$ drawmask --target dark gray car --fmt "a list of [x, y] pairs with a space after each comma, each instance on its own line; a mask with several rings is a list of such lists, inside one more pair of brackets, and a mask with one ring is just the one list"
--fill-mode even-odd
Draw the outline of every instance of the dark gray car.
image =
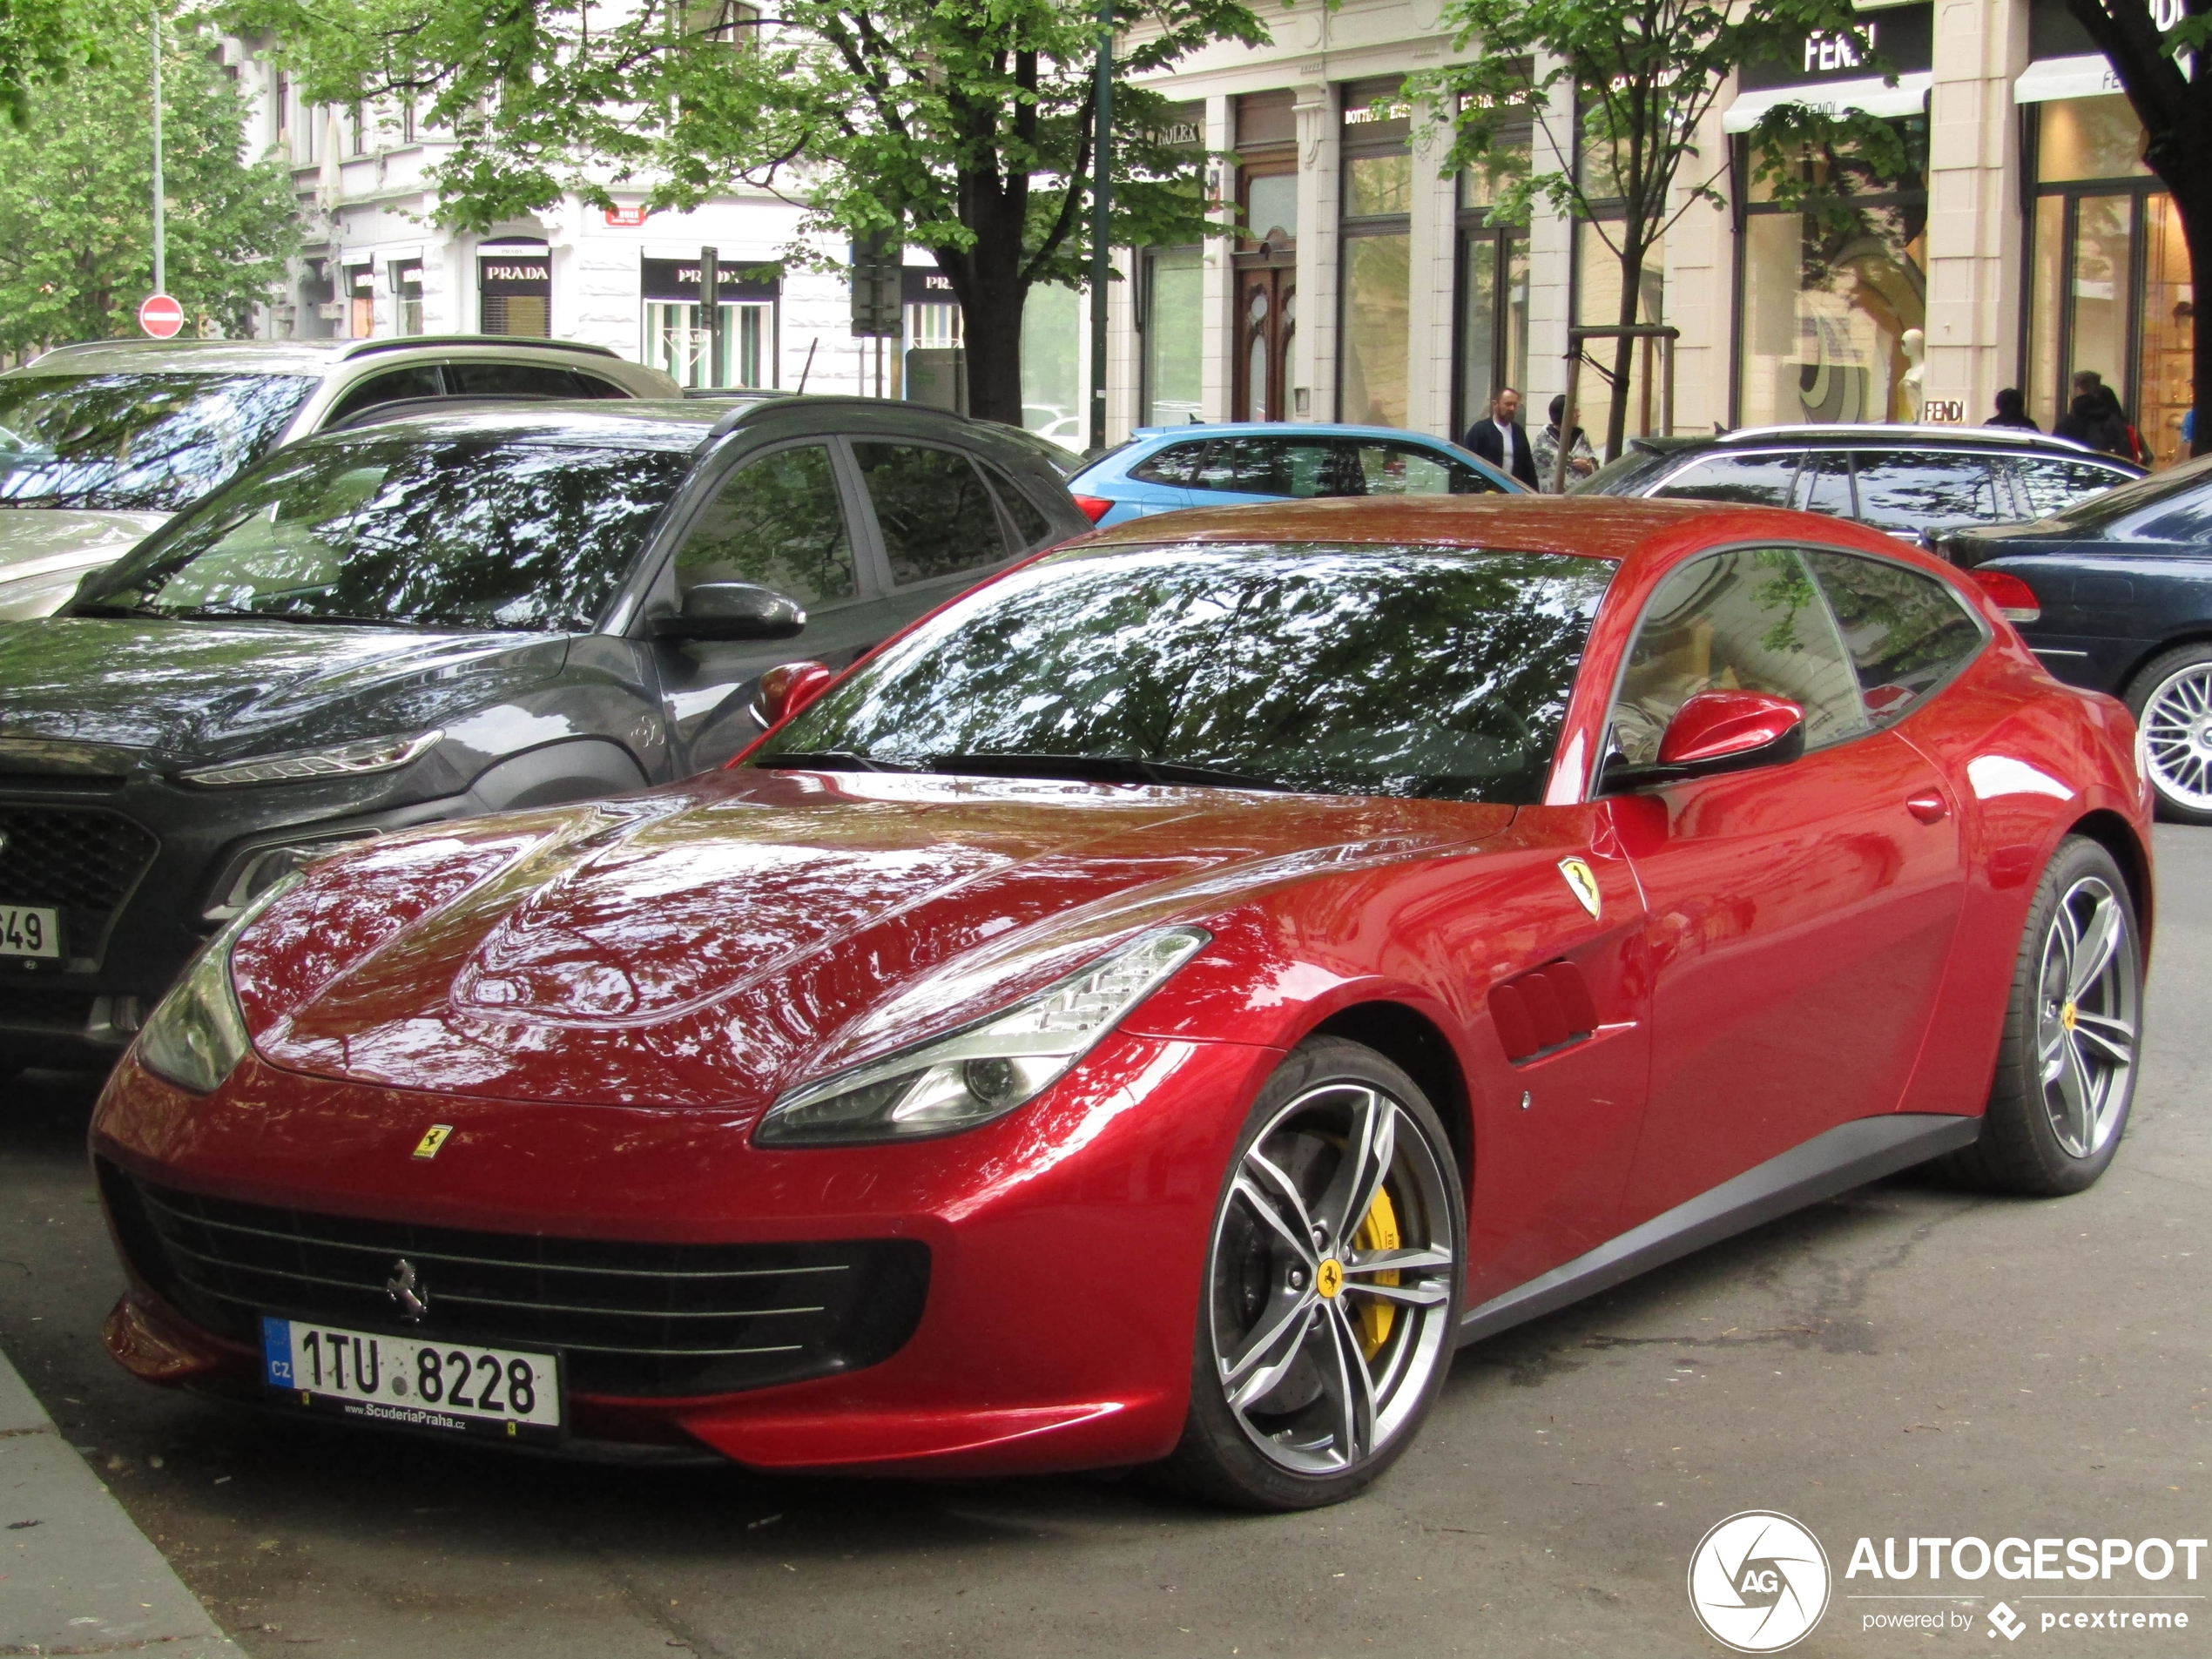
[[[759, 732], [751, 708], [762, 671], [792, 658], [840, 664], [996, 568], [1090, 527], [1027, 435], [941, 412], [867, 399], [809, 397], [725, 405], [664, 401], [428, 407], [280, 450], [92, 579], [63, 617], [0, 626], [0, 1064], [105, 1062], [208, 931], [287, 869], [344, 840], [443, 819], [622, 792], [718, 765]], [[798, 602], [804, 631], [776, 604], [764, 588]]]

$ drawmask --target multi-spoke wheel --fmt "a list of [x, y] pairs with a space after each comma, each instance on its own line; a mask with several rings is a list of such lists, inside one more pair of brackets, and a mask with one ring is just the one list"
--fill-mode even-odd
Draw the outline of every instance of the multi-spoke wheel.
[[1981, 1139], [1954, 1159], [1956, 1168], [1980, 1184], [2017, 1192], [2060, 1194], [2082, 1190], [2098, 1178], [2115, 1152], [2130, 1107], [2141, 1043], [2141, 951], [2131, 892], [2108, 851], [2078, 836], [2064, 841], [2040, 884], [2030, 913]]
[[1374, 1051], [1341, 1040], [1320, 1039], [1301, 1047], [1261, 1091], [1218, 1202], [1208, 1249], [1190, 1420], [1171, 1467], [1190, 1486], [1231, 1502], [1284, 1510], [1337, 1501], [1361, 1489], [1401, 1451], [1433, 1399], [1449, 1363], [1463, 1276], [1466, 1226], [1454, 1155], [1434, 1111], [1411, 1079]]
[[2161, 815], [2182, 822], [2212, 825], [2212, 648], [2199, 644], [2165, 653], [2148, 664], [2128, 686], [2126, 699], [2137, 718], [2137, 763], [2154, 787]]

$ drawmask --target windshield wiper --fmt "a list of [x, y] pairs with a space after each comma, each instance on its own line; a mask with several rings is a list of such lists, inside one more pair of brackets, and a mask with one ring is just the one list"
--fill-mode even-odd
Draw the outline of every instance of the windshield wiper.
[[773, 753], [753, 763], [759, 769], [782, 769], [885, 772], [912, 772], [917, 769], [908, 765], [881, 760], [851, 751], [793, 751]]
[[1148, 760], [1135, 757], [1015, 753], [953, 753], [931, 756], [930, 771], [991, 776], [1055, 778], [1101, 782], [1143, 782], [1295, 792], [1296, 786], [1276, 779], [1204, 765]]

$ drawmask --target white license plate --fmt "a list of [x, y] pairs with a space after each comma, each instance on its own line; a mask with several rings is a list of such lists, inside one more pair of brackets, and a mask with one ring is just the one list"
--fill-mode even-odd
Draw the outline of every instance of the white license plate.
[[0, 956], [27, 958], [57, 959], [61, 956], [58, 910], [52, 908], [0, 905]]
[[542, 1440], [558, 1434], [562, 1426], [560, 1367], [556, 1355], [374, 1333], [266, 1315], [262, 1320], [265, 1381], [308, 1406], [337, 1411], [357, 1420], [404, 1427], [494, 1433], [512, 1439]]

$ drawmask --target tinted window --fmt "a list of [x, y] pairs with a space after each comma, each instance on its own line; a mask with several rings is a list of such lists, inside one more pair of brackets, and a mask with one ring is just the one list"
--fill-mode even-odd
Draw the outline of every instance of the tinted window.
[[1984, 643], [1984, 632], [1940, 580], [1885, 561], [1831, 553], [1810, 552], [1802, 555], [1820, 584], [1841, 629], [1844, 644], [1856, 668], [1866, 711], [1878, 725], [1895, 721], [1973, 655]]
[[2009, 516], [2000, 505], [1992, 464], [1986, 457], [1962, 455], [1865, 453], [1857, 457], [1856, 477], [1860, 520], [1885, 530], [1912, 536], [1924, 530], [1968, 523], [1993, 523]]
[[[2183, 462], [2162, 473], [2148, 476], [2085, 497], [2054, 515], [2069, 529], [2086, 535], [2096, 535], [2123, 518], [2161, 508], [2185, 511], [2196, 509], [2199, 494], [2212, 496], [2212, 455]], [[0, 425], [5, 425], [4, 414], [0, 414]]]
[[679, 595], [701, 583], [738, 581], [760, 583], [813, 606], [854, 597], [857, 583], [851, 543], [827, 449], [819, 443], [772, 452], [739, 465], [687, 534], [675, 557], [675, 575]]
[[2019, 494], [2020, 509], [2034, 519], [2058, 513], [2090, 496], [2130, 481], [2127, 475], [2093, 463], [2055, 457], [2033, 456], [2013, 459], [2010, 463], [2013, 478]]
[[1841, 518], [1856, 517], [1851, 491], [1850, 455], [1838, 452], [1825, 452], [1807, 455], [1798, 480], [1799, 504], [1805, 510]]
[[1189, 487], [1193, 483], [1207, 446], [1204, 442], [1171, 444], [1132, 466], [1128, 475], [1136, 480], [1174, 487]]
[[1647, 483], [1664, 472], [1672, 463], [1676, 446], [1669, 445], [1657, 450], [1645, 448], [1643, 441], [1631, 439], [1622, 455], [1588, 477], [1569, 482], [1567, 493], [1623, 496], [1639, 494]]
[[327, 417], [326, 426], [336, 426], [351, 415], [381, 404], [403, 400], [440, 396], [444, 389], [438, 368], [430, 365], [419, 365], [388, 372], [362, 381], [344, 395]]
[[918, 767], [989, 772], [989, 758], [1085, 757], [1214, 767], [1320, 792], [1529, 802], [1539, 799], [1590, 624], [1611, 571], [1599, 562], [1555, 555], [1295, 546], [1164, 548], [1054, 556], [967, 597], [804, 712], [774, 743], [777, 752], [842, 751]]
[[1191, 486], [1198, 489], [1306, 499], [1342, 493], [1339, 484], [1337, 446], [1326, 439], [1298, 440], [1270, 437], [1244, 437], [1217, 440], [1210, 448]]
[[536, 396], [565, 399], [597, 395], [596, 386], [567, 368], [550, 365], [475, 362], [448, 364], [446, 371], [458, 394], [466, 395]]
[[1838, 741], [1867, 729], [1858, 684], [1830, 614], [1797, 555], [1785, 549], [1739, 550], [1693, 560], [1669, 576], [1656, 590], [1642, 622], [1613, 712], [1613, 745], [1630, 764], [1654, 762], [1666, 723], [1689, 696], [1709, 690], [1747, 690], [1786, 698], [1804, 707], [1808, 747]]
[[866, 479], [894, 583], [902, 585], [988, 567], [1008, 557], [1003, 530], [986, 484], [965, 456], [954, 451], [884, 442], [855, 442], [852, 448]]
[[1366, 495], [1426, 496], [1494, 492], [1498, 487], [1477, 469], [1423, 447], [1401, 443], [1362, 442], [1345, 445], [1355, 481]]
[[79, 605], [141, 608], [155, 614], [235, 615], [525, 630], [579, 630], [590, 625], [638, 553], [651, 525], [689, 469], [689, 455], [604, 448], [556, 442], [480, 439], [439, 442], [365, 438], [288, 451], [105, 574]]
[[1013, 478], [997, 468], [978, 461], [977, 465], [988, 480], [1015, 523], [1022, 546], [1031, 548], [1045, 541], [1053, 532], [1050, 520]]
[[273, 444], [315, 383], [307, 376], [135, 374], [38, 375], [0, 379], [0, 501], [13, 504], [156, 512], [176, 512], [227, 482]]
[[1798, 455], [1794, 454], [1712, 456], [1691, 464], [1652, 493], [1662, 498], [1691, 498], [1744, 504], [1788, 506], [1798, 463]]

